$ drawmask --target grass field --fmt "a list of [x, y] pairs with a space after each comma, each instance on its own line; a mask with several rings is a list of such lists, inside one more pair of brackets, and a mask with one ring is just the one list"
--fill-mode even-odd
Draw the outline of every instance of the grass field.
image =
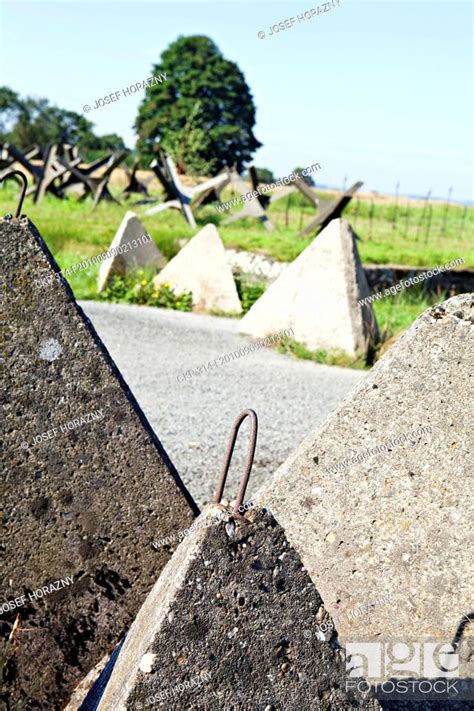
[[[445, 263], [461, 255], [468, 266], [474, 266], [474, 209], [458, 205], [450, 205], [446, 212], [446, 204], [430, 202], [428, 210], [417, 201], [400, 200], [398, 207], [385, 201], [375, 202], [372, 207], [370, 200], [359, 198], [352, 201], [344, 211], [344, 217], [348, 219], [361, 240], [358, 245], [362, 263], [388, 264], [393, 263], [412, 266], [432, 266]], [[267, 213], [277, 229], [276, 233], [269, 234], [253, 220], [245, 220], [220, 229], [222, 238], [227, 246], [261, 252], [281, 261], [292, 261], [311, 241], [312, 237], [299, 237], [299, 230], [312, 220], [316, 213], [300, 193], [283, 198], [269, 206]], [[216, 214], [215, 208], [208, 206], [201, 211], [201, 217], [205, 216], [217, 224], [229, 214], [237, 212], [239, 208], [233, 208], [225, 214]], [[321, 200], [333, 199], [337, 193], [316, 191]], [[231, 193], [224, 193], [223, 201], [232, 198]]]
[[[427, 208], [422, 203], [401, 198], [396, 212], [394, 203], [386, 200], [367, 200], [362, 197], [352, 201], [344, 213], [361, 239], [358, 243], [362, 263], [394, 264], [429, 267], [441, 265], [461, 256], [465, 261], [463, 268], [474, 268], [474, 208], [436, 203], [429, 203]], [[29, 198], [24, 202], [23, 210], [39, 230], [62, 269], [108, 249], [126, 209], [134, 210], [164, 255], [169, 259], [179, 251], [178, 240], [192, 236], [194, 232], [177, 211], [172, 210], [150, 217], [143, 216], [147, 206], [133, 206], [134, 198], [120, 205], [103, 202], [92, 212], [90, 199], [80, 203], [74, 195], [63, 202], [48, 194], [38, 207]], [[248, 219], [226, 226], [220, 224], [228, 215], [238, 211], [239, 207], [220, 214], [212, 204], [196, 210], [198, 229], [210, 222], [215, 223], [226, 246], [259, 252], [281, 261], [292, 261], [311, 241], [313, 237], [301, 238], [298, 230], [312, 219], [315, 212], [299, 193], [278, 201], [270, 206], [268, 214], [277, 229], [269, 234], [257, 221]], [[380, 329], [388, 342], [409, 326], [419, 313], [443, 298], [428, 297], [417, 286], [376, 302], [374, 306]], [[96, 284], [99, 265], [92, 265], [88, 269], [67, 277], [77, 299], [97, 299]], [[19, 190], [10, 181], [0, 189], [0, 210], [4, 213], [14, 211]], [[317, 192], [321, 199], [333, 198], [334, 194]], [[227, 191], [221, 196], [224, 202], [234, 196]], [[296, 347], [295, 354], [306, 357], [311, 356]]]

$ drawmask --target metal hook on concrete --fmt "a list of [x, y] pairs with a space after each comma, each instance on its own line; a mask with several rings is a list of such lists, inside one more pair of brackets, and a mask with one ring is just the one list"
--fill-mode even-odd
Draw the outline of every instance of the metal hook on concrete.
[[[17, 208], [15, 215], [15, 219], [18, 219], [20, 216], [23, 203], [26, 193], [28, 185], [27, 177], [24, 173], [18, 170], [13, 170], [8, 173], [1, 178], [0, 179], [0, 183], [15, 175], [20, 176], [23, 183], [23, 188], [19, 200]], [[12, 215], [8, 214], [4, 217], [11, 219]]]
[[218, 485], [214, 499], [214, 503], [220, 504], [223, 493], [230, 464], [239, 430], [242, 423], [247, 416], [251, 419], [251, 431], [244, 473], [241, 479], [236, 501], [233, 509], [233, 513], [238, 513], [243, 501], [253, 463], [256, 445], [258, 426], [258, 420], [255, 411], [250, 408], [241, 412], [233, 424], [229, 441]]

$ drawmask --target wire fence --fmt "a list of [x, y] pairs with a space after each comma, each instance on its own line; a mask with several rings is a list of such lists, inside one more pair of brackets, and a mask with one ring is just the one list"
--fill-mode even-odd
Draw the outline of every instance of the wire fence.
[[[357, 193], [343, 211], [343, 216], [349, 220], [355, 229], [363, 230], [363, 237], [370, 241], [384, 237], [388, 239], [397, 235], [405, 240], [411, 240], [425, 245], [436, 239], [455, 237], [461, 241], [468, 230], [473, 230], [474, 238], [474, 209], [452, 201], [453, 186], [449, 188], [446, 201], [431, 200], [432, 190], [431, 188], [422, 199], [405, 198], [400, 195], [400, 181], [397, 181], [392, 199], [383, 197], [376, 191], [372, 191], [369, 196], [360, 197]], [[302, 194], [295, 191], [273, 205], [271, 212], [271, 220], [280, 228], [295, 230], [299, 233], [317, 214], [315, 208], [311, 206]], [[348, 183], [345, 175], [342, 188]], [[470, 209], [472, 216], [468, 219]]]

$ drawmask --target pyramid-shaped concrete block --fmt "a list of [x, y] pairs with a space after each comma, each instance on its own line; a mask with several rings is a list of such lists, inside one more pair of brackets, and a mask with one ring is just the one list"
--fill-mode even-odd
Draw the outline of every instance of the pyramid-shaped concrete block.
[[[165, 548], [155, 549], [151, 541], [183, 529], [192, 523], [198, 510], [161, 445], [88, 318], [83, 313], [36, 228], [25, 217], [21, 221], [0, 219], [3, 278], [6, 286], [5, 349], [7, 397], [4, 408], [4, 454], [9, 470], [2, 485], [4, 545], [0, 591], [4, 663], [4, 693], [8, 695], [11, 707], [62, 708], [77, 683], [122, 637], [171, 554]], [[56, 276], [49, 290], [34, 287], [36, 279]], [[14, 626], [18, 614], [21, 627]]]
[[352, 357], [367, 354], [371, 344], [376, 342], [378, 333], [375, 316], [370, 305], [360, 306], [357, 302], [370, 294], [358, 253], [355, 234], [346, 220], [337, 219], [332, 221], [264, 293], [254, 304], [239, 324], [239, 332], [257, 337], [264, 337], [287, 328], [293, 328], [294, 339], [306, 345], [309, 349], [342, 350]]
[[135, 213], [127, 211], [115, 235], [108, 252], [113, 252], [101, 264], [99, 271], [97, 291], [101, 292], [114, 275], [123, 276], [131, 271], [145, 267], [160, 269], [166, 264], [166, 260], [148, 234]]
[[375, 700], [363, 701], [360, 696], [345, 694], [346, 673], [342, 654], [335, 642], [335, 634], [320, 597], [295, 552], [288, 543], [283, 530], [268, 512], [253, 510], [246, 518], [233, 516], [212, 504], [202, 514], [178, 548], [148, 597], [128, 633], [98, 707], [98, 711], [157, 708], [162, 709], [296, 709], [379, 709]]
[[[459, 626], [472, 610], [473, 562], [468, 540], [472, 540], [473, 500], [466, 492], [472, 490], [474, 469], [472, 418], [467, 399], [472, 398], [474, 379], [474, 295], [460, 295], [427, 310], [389, 350], [337, 412], [331, 416], [320, 429], [309, 434], [292, 456], [282, 465], [270, 483], [261, 488], [254, 499], [268, 505], [300, 555], [331, 616], [341, 619], [339, 633], [342, 639], [421, 641], [431, 636], [448, 644], [455, 638]], [[377, 601], [381, 595], [389, 595], [390, 605], [375, 605], [368, 615], [351, 615], [351, 609]]]
[[242, 309], [231, 269], [227, 262], [225, 249], [217, 230], [213, 224], [208, 224], [191, 239], [154, 279], [155, 285], [169, 284], [177, 294], [192, 292], [193, 298], [193, 309], [200, 311], [215, 311], [241, 313]]

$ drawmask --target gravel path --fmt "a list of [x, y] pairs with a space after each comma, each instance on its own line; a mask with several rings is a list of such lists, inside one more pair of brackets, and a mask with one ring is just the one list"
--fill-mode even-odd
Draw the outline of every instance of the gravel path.
[[[231, 425], [241, 410], [251, 407], [258, 413], [259, 433], [254, 465], [246, 497], [250, 498], [263, 481], [272, 474], [307, 434], [321, 422], [365, 376], [365, 372], [321, 365], [282, 355], [272, 348], [263, 348], [186, 382], [178, 382], [177, 377], [189, 368], [205, 364], [250, 343], [251, 339], [237, 334], [237, 320], [138, 306], [82, 301], [82, 306], [94, 325], [188, 488], [199, 505], [206, 503], [212, 496], [225, 452]], [[247, 420], [242, 426], [227, 484], [226, 494], [235, 495], [242, 471], [247, 443]]]

